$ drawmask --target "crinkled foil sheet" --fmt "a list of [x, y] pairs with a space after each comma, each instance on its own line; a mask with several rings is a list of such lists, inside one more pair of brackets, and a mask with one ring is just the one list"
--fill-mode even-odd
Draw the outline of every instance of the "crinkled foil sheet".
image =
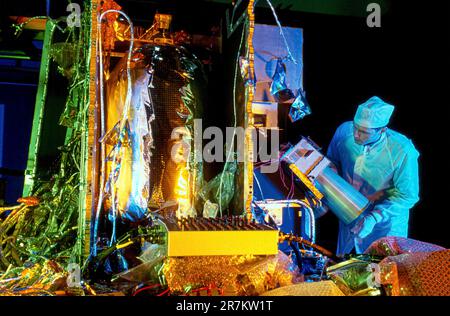
[[33, 264], [27, 268], [25, 268], [17, 275], [11, 275], [7, 278], [3, 277], [0, 281], [0, 296], [36, 296], [47, 295], [51, 296], [55, 294], [56, 291], [65, 289], [67, 285], [66, 282], [69, 274], [55, 261], [47, 260], [41, 264], [37, 263]]
[[276, 288], [291, 285], [299, 281], [298, 270], [291, 268], [291, 262], [289, 257], [282, 253], [278, 253], [278, 255], [266, 256], [240, 255], [242, 256], [204, 256], [182, 257], [172, 257], [168, 259], [163, 270], [169, 287], [172, 293], [177, 294], [188, 294], [193, 290], [206, 287], [221, 289], [222, 294], [228, 296], [255, 296]]

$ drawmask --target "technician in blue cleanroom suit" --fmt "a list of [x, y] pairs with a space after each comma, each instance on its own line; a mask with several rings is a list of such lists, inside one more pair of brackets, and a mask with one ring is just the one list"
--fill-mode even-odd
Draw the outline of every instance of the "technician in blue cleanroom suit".
[[369, 208], [354, 221], [347, 226], [340, 220], [337, 255], [349, 253], [355, 248], [356, 253], [362, 253], [369, 247], [371, 243], [382, 237], [391, 236], [407, 237], [408, 233], [409, 210], [419, 201], [418, 152], [409, 138], [386, 127], [395, 107], [377, 97], [373, 97], [359, 106], [353, 121], [346, 122], [339, 126], [328, 148], [327, 156], [334, 164], [339, 174], [348, 182], [371, 201], [373, 206]]

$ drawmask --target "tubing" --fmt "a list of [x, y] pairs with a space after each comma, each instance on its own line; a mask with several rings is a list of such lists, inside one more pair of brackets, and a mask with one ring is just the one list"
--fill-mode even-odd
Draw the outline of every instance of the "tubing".
[[310, 238], [312, 243], [315, 243], [315, 221], [314, 214], [312, 209], [308, 204], [301, 200], [295, 199], [290, 199], [286, 200], [278, 200], [260, 201], [267, 204], [287, 204], [289, 207], [289, 204], [298, 204], [302, 206], [308, 211], [310, 219]]

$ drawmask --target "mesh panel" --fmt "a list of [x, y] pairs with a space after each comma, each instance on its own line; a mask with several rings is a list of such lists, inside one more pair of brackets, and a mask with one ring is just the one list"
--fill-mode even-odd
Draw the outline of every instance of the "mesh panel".
[[382, 256], [387, 256], [384, 260], [380, 262], [382, 283], [387, 286], [388, 295], [397, 296], [423, 295], [430, 296], [443, 295], [447, 296], [450, 295], [450, 251], [440, 246], [412, 239], [397, 237], [384, 237], [374, 242], [366, 251], [367, 254]]
[[152, 106], [154, 111], [155, 117], [151, 124], [154, 141], [154, 146], [152, 150], [151, 165], [150, 171], [151, 195], [153, 202], [162, 202], [154, 199], [161, 199], [165, 201], [174, 199], [174, 189], [177, 179], [177, 173], [176, 165], [171, 158], [171, 150], [173, 143], [171, 139], [171, 134], [174, 128], [184, 126], [185, 121], [178, 113], [183, 114], [186, 112], [182, 103], [179, 90], [184, 84], [184, 80], [179, 73], [181, 72], [178, 61], [181, 57], [179, 51], [174, 47], [167, 47], [161, 50], [161, 56], [162, 60], [155, 58], [153, 62], [153, 67], [154, 71], [152, 85], [149, 92], [152, 100]]
[[385, 285], [390, 285], [390, 295], [397, 296], [450, 296], [450, 250], [441, 250], [443, 251], [412, 253], [407, 253], [395, 256], [385, 258], [380, 264], [382, 268], [382, 280]]
[[343, 292], [331, 281], [321, 281], [319, 282], [306, 282], [284, 287], [279, 288], [262, 294], [264, 296], [345, 296]]
[[383, 237], [372, 243], [372, 245], [364, 252], [371, 255], [384, 256], [392, 256], [401, 254], [406, 253], [429, 252], [444, 250], [445, 248], [432, 244], [412, 239], [400, 237]]

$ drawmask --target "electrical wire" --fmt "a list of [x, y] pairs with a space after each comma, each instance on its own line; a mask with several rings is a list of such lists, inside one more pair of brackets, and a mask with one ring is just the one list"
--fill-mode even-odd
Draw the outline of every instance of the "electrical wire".
[[[127, 61], [127, 93], [119, 129], [119, 139], [114, 151], [113, 156], [110, 176], [111, 184], [112, 219], [113, 225], [112, 235], [109, 244], [111, 247], [115, 240], [116, 228], [116, 216], [115, 193], [114, 185], [115, 179], [114, 175], [116, 170], [116, 161], [123, 138], [123, 131], [128, 117], [128, 113], [130, 105], [132, 88], [131, 87], [131, 57], [134, 41], [134, 31], [133, 24], [128, 16], [121, 11], [112, 9], [106, 11], [101, 14], [98, 20], [97, 31], [99, 35], [99, 46], [100, 90], [101, 124], [101, 137], [103, 137], [105, 133], [104, 93], [103, 80], [103, 60], [102, 43], [101, 26], [104, 15], [114, 12], [120, 14], [125, 17], [130, 26], [130, 42]], [[97, 252], [96, 245], [96, 239], [98, 232], [98, 225], [101, 208], [104, 196], [104, 186], [105, 176], [101, 177], [100, 189], [95, 222], [94, 224], [93, 253], [95, 256]], [[106, 173], [105, 167], [106, 153], [105, 145], [102, 142], [101, 149], [102, 176]]]
[[279, 232], [279, 240], [280, 242], [285, 241], [295, 241], [306, 246], [310, 247], [326, 256], [330, 258], [334, 257], [333, 253], [330, 251], [320, 246], [305, 239], [301, 237], [295, 236], [291, 234], [285, 234], [281, 232]]
[[168, 289], [158, 294], [157, 296], [162, 296], [166, 294], [169, 294], [170, 293], [170, 289]]
[[260, 185], [259, 181], [255, 173], [253, 173], [253, 175], [255, 179], [261, 195], [262, 200], [265, 200], [262, 189]]
[[294, 179], [294, 175], [292, 171], [291, 172], [291, 184], [290, 189], [288, 193], [287, 200], [292, 199], [292, 198], [294, 195], [295, 190]]
[[288, 190], [289, 189], [285, 182], [285, 178], [284, 171], [282, 168], [279, 168], [279, 172], [280, 180], [281, 180], [284, 187], [284, 188]]
[[153, 285], [145, 286], [135, 291], [132, 295], [133, 296], [135, 296], [141, 292], [147, 290], [156, 288], [162, 285], [158, 284], [151, 284]]
[[279, 21], [274, 8], [270, 1], [271, 0], [266, 0], [272, 11], [273, 15], [280, 30], [280, 34], [282, 37], [286, 47], [288, 54], [287, 59], [292, 61], [295, 64], [297, 64], [297, 62], [293, 56], [291, 52], [285, 36], [280, 22]]

